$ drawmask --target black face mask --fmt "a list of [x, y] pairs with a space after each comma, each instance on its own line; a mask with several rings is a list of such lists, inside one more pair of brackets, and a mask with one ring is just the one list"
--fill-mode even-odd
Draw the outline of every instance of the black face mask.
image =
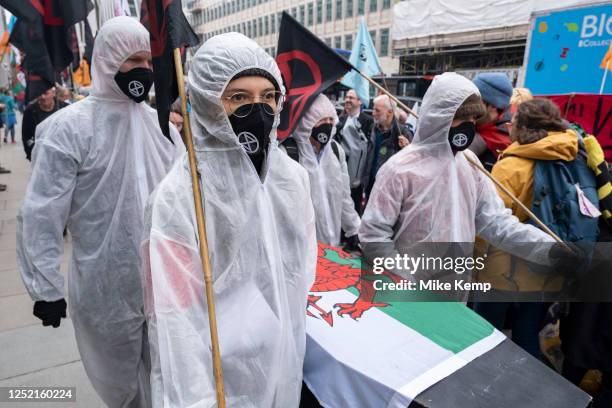
[[120, 72], [117, 73], [114, 78], [122, 92], [135, 102], [139, 103], [145, 100], [153, 83], [153, 71], [149, 69], [138, 67], [124, 73]]
[[451, 127], [449, 131], [448, 139], [453, 153], [464, 150], [468, 148], [472, 142], [475, 136], [476, 130], [475, 124], [472, 122], [466, 121], [455, 127]]
[[[272, 130], [274, 120], [274, 116], [266, 113], [262, 103], [258, 103], [240, 106], [229, 118], [233, 130], [237, 137], [239, 142], [252, 161], [258, 173], [260, 173], [263, 162], [267, 153], [270, 141], [270, 134]], [[238, 117], [249, 111], [251, 112], [244, 117]]]
[[311, 132], [311, 137], [316, 140], [324, 147], [331, 139], [331, 133], [334, 125], [328, 124], [322, 124], [322, 125], [314, 127]]

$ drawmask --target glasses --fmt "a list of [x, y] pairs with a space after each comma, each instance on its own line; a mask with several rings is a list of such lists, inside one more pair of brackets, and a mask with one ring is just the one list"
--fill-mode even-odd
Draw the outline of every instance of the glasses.
[[283, 96], [280, 91], [268, 91], [258, 97], [246, 92], [237, 92], [229, 96], [223, 96], [222, 99], [225, 100], [234, 116], [241, 118], [248, 116], [251, 112], [254, 104], [259, 102], [263, 104], [263, 109], [265, 113], [273, 116], [281, 111], [282, 108]]

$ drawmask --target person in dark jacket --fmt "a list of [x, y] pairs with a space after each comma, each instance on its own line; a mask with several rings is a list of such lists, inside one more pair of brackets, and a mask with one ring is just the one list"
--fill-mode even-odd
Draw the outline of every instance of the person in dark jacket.
[[388, 159], [404, 147], [408, 145], [411, 138], [408, 128], [398, 124], [395, 114], [396, 107], [394, 102], [386, 95], [379, 95], [374, 100], [374, 106], [373, 113], [375, 125], [373, 126], [368, 143], [368, 147], [366, 163], [366, 167], [362, 177], [362, 184], [365, 189], [366, 201], [373, 187], [377, 172]]
[[24, 112], [22, 124], [22, 139], [25, 153], [28, 161], [31, 161], [31, 157], [35, 142], [35, 135], [36, 127], [44, 120], [60, 109], [67, 106], [66, 103], [56, 100], [56, 93], [55, 88], [50, 88], [41, 95], [33, 102], [28, 105]]
[[340, 115], [336, 130], [336, 139], [341, 145], [346, 155], [347, 167], [349, 174], [351, 190], [351, 195], [357, 212], [361, 215], [363, 210], [363, 197], [364, 187], [362, 184], [362, 178], [366, 162], [368, 139], [374, 123], [373, 118], [369, 115], [361, 110], [362, 104], [355, 91], [351, 89], [346, 93], [344, 104], [345, 111]]
[[561, 317], [560, 328], [561, 347], [564, 355], [562, 375], [571, 382], [578, 386], [589, 369], [599, 369], [602, 374], [601, 386], [598, 393], [594, 397], [594, 408], [612, 406], [612, 303], [583, 303], [575, 302], [567, 305], [568, 309], [567, 314]]

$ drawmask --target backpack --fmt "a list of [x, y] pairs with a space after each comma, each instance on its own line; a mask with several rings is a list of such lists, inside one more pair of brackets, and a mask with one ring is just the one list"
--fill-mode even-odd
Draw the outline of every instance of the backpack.
[[[282, 141], [281, 145], [285, 148], [287, 155], [295, 161], [299, 163], [299, 152], [296, 140], [292, 137], [288, 137]], [[337, 159], [340, 160], [340, 156], [338, 146], [333, 139], [330, 143], [333, 152]]]
[[578, 198], [580, 190], [595, 208], [599, 208], [599, 203], [596, 185], [596, 178], [593, 172], [588, 168], [584, 155], [584, 145], [580, 139], [579, 143], [581, 151], [573, 161], [553, 160], [554, 161], [537, 160], [534, 167], [533, 201], [531, 209], [535, 215], [564, 241], [573, 242], [596, 242], [599, 233], [598, 224], [598, 217], [591, 217], [583, 214], [581, 210], [581, 203], [585, 203]]

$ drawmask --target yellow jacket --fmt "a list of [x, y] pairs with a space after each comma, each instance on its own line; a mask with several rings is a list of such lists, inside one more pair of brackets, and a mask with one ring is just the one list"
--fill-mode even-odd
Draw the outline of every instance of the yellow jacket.
[[[533, 197], [533, 189], [535, 160], [558, 160], [571, 161], [576, 158], [578, 151], [578, 141], [576, 133], [571, 129], [564, 132], [549, 132], [548, 136], [533, 143], [521, 145], [516, 142], [512, 143], [502, 154], [492, 170], [493, 176], [519, 199], [527, 208], [531, 208]], [[562, 278], [556, 278], [547, 283], [547, 277], [533, 272], [528, 269], [527, 264], [517, 259], [513, 262], [509, 254], [491, 246], [488, 250], [487, 260], [484, 269], [478, 273], [477, 280], [484, 282], [489, 282], [496, 290], [517, 291], [559, 291], [562, 287]], [[498, 191], [505, 204], [522, 223], [528, 220], [527, 214], [502, 192]]]

